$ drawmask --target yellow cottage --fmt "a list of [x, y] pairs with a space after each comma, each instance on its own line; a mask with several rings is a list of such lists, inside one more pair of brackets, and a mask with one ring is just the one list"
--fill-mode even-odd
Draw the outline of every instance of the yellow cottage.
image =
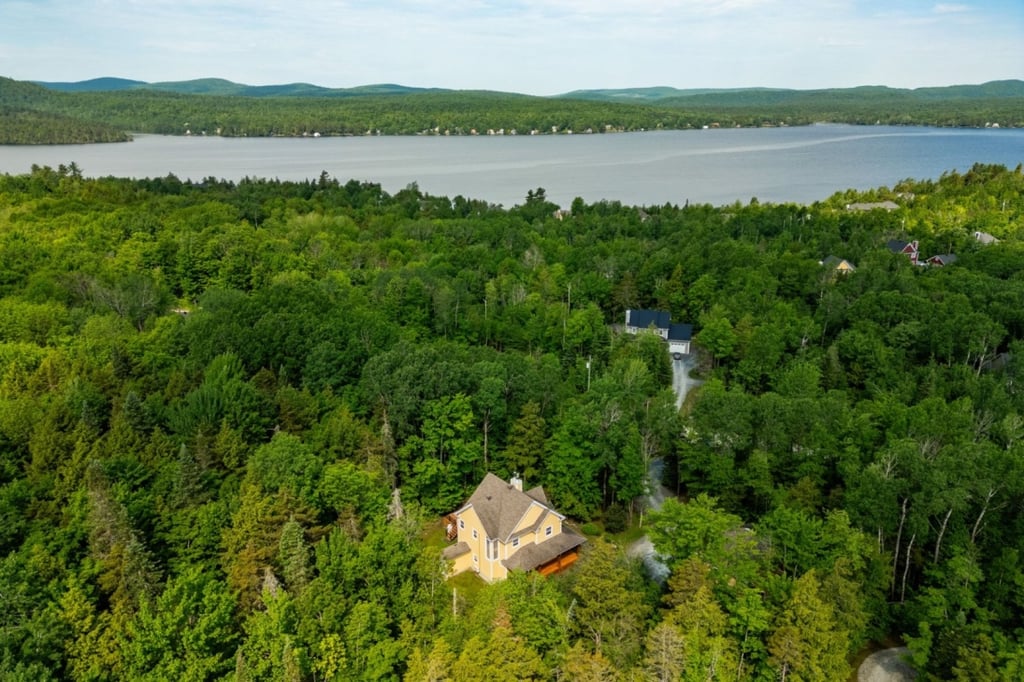
[[542, 488], [538, 487], [523, 492], [521, 479], [515, 476], [508, 482], [489, 472], [464, 506], [453, 513], [451, 523], [455, 524], [457, 543], [444, 550], [444, 557], [453, 562], [452, 575], [473, 569], [487, 582], [503, 581], [510, 570], [537, 571], [545, 575], [564, 569], [577, 559], [579, 546], [586, 542], [583, 537], [563, 524], [565, 517], [551, 507]]
[[853, 264], [846, 260], [832, 255], [830, 255], [819, 263], [829, 269], [838, 274], [848, 274], [853, 272], [857, 269]]

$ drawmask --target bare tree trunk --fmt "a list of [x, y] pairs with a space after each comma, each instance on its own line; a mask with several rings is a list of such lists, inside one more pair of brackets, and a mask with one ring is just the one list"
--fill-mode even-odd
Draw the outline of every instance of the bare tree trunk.
[[718, 656], [718, 652], [716, 651], [712, 658], [711, 662], [708, 669], [708, 673], [706, 679], [707, 682], [712, 682], [716, 676]]
[[489, 471], [489, 453], [488, 449], [489, 445], [489, 437], [490, 420], [489, 415], [484, 418], [483, 427], [483, 451], [484, 467], [485, 471]]
[[933, 563], [938, 563], [942, 539], [953, 510], [952, 506], [948, 511], [941, 525], [937, 539], [933, 559]]
[[977, 518], [972, 530], [970, 538], [972, 544], [975, 544], [976, 537], [980, 529], [983, 518], [988, 508], [990, 502], [997, 492], [997, 487], [991, 487], [986, 496], [982, 509]]
[[907, 578], [909, 570], [909, 566], [912, 546], [916, 537], [916, 533], [912, 535], [906, 551], [905, 566], [902, 579], [900, 603], [902, 604], [905, 600], [905, 591]]
[[901, 516], [895, 545], [895, 549], [893, 563], [892, 575], [891, 594], [895, 594], [896, 575], [901, 542], [902, 532], [905, 521], [908, 498], [903, 498]]

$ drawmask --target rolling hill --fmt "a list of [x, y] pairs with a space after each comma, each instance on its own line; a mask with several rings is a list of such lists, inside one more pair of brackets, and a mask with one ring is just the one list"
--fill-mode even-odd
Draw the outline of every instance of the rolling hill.
[[[13, 135], [0, 124], [0, 142], [61, 141], [76, 120], [83, 131], [105, 131], [94, 140], [125, 139], [110, 133], [128, 131], [176, 135], [205, 134], [226, 136], [409, 135], [540, 134], [577, 132], [594, 133], [711, 127], [748, 127], [808, 124], [818, 122], [903, 125], [1024, 127], [1024, 81], [1014, 80], [913, 90], [876, 86], [815, 90], [795, 90], [764, 88], [686, 90], [669, 87], [583, 90], [547, 98], [503, 92], [417, 88], [387, 83], [348, 88], [327, 88], [307, 83], [253, 86], [218, 78], [152, 83], [109, 77], [71, 83], [32, 83], [0, 78], [0, 108], [9, 124], [23, 131]], [[87, 142], [94, 138], [75, 132], [74, 139]], [[29, 138], [23, 132], [38, 127]]]
[[447, 90], [435, 88], [418, 88], [392, 84], [373, 84], [347, 88], [330, 88], [302, 82], [256, 86], [238, 83], [220, 78], [206, 78], [181, 81], [149, 82], [108, 77], [76, 82], [54, 82], [34, 81], [34, 83], [48, 89], [64, 92], [112, 92], [128, 90], [149, 90], [188, 94], [252, 97], [347, 97], [371, 95], [400, 95], [421, 92], [443, 92]]

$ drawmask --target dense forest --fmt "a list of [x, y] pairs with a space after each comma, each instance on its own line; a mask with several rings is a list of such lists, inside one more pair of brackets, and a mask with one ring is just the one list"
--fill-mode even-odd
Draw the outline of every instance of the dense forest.
[[[74, 164], [0, 178], [0, 676], [5, 680], [845, 680], [868, 643], [905, 641], [923, 680], [1009, 680], [1024, 672], [1024, 171], [985, 165], [869, 192], [843, 192], [815, 205], [633, 206], [577, 200], [560, 212], [539, 187], [509, 210], [471, 199], [423, 195], [414, 184], [390, 196], [376, 184], [322, 177], [305, 182], [87, 178]], [[440, 516], [462, 503], [487, 471], [539, 485], [589, 538], [573, 568], [550, 578], [520, 573], [489, 587], [470, 574], [446, 581]], [[626, 308], [661, 308], [694, 325], [701, 385], [676, 409], [668, 354], [657, 337], [619, 333]], [[646, 532], [671, 571], [664, 584], [650, 579], [623, 548]], [[665, 484], [677, 494], [657, 513], [644, 508], [651, 460], [665, 462]], [[888, 239], [917, 240], [921, 255], [957, 254], [945, 267], [917, 265], [886, 247]], [[842, 276], [821, 263], [832, 255], [855, 264]], [[884, 201], [898, 207], [857, 210], [851, 203]]]
[[80, 130], [90, 132], [89, 141], [117, 141], [124, 132], [236, 136], [549, 134], [590, 133], [711, 127], [802, 125], [824, 121], [841, 123], [958, 126], [1024, 127], [1024, 85], [1018, 81], [909, 91], [886, 88], [862, 88], [810, 91], [745, 90], [671, 97], [660, 89], [648, 89], [667, 96], [627, 101], [607, 93], [572, 93], [557, 98], [484, 91], [418, 90], [396, 86], [369, 86], [342, 91], [318, 89], [308, 85], [253, 87], [212, 79], [170, 84], [140, 84], [108, 90], [53, 89], [0, 77], [0, 144], [64, 143], [82, 141], [82, 133], [69, 138], [67, 121], [77, 121]]

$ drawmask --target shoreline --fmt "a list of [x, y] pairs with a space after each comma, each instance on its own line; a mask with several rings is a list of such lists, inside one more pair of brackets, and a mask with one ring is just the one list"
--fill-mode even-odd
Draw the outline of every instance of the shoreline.
[[426, 130], [414, 133], [386, 133], [380, 130], [363, 133], [322, 133], [318, 131], [307, 131], [300, 134], [242, 135], [215, 133], [128, 131], [123, 131], [129, 138], [124, 140], [69, 142], [0, 143], [0, 147], [37, 147], [107, 145], [115, 145], [133, 142], [140, 136], [157, 136], [171, 138], [205, 138], [267, 140], [329, 139], [350, 138], [469, 138], [566, 137], [641, 134], [672, 132], [704, 132], [734, 130], [762, 130], [838, 126], [845, 126], [868, 129], [873, 128], [921, 128], [939, 130], [1002, 130], [1011, 131], [1024, 129], [1024, 126], [1004, 125], [997, 123], [989, 123], [985, 125], [950, 125], [915, 123], [863, 123], [839, 121], [816, 121], [807, 123], [787, 123], [752, 125], [737, 124], [724, 126], [714, 123], [702, 126], [641, 128], [632, 130], [616, 129], [575, 131], [571, 130], [519, 132], [489, 129], [483, 132], [472, 129], [468, 132], [459, 132]]

